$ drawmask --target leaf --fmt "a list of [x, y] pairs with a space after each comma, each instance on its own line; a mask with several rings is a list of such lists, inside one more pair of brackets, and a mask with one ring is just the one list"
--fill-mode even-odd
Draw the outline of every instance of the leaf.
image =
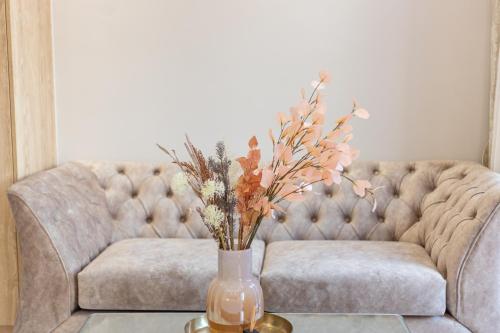
[[321, 70], [319, 74], [320, 81], [325, 83], [329, 83], [331, 79], [331, 75], [325, 70]]
[[251, 136], [253, 137], [249, 140], [248, 144], [250, 149], [254, 149], [258, 146], [258, 142], [256, 137], [255, 136]]
[[352, 118], [352, 115], [350, 114], [346, 114], [348, 115], [345, 115], [340, 118], [336, 121], [337, 126], [341, 126], [345, 124], [347, 122]]
[[274, 146], [276, 142], [276, 141], [272, 131], [272, 129], [269, 129], [268, 133], [269, 137], [271, 140], [273, 144]]
[[275, 175], [271, 169], [267, 168], [262, 171], [262, 175], [260, 185], [264, 188], [266, 189], [270, 187], [273, 181]]
[[289, 122], [289, 117], [285, 114], [281, 112], [279, 112], [278, 115], [278, 119], [281, 125], [282, 124], [283, 124], [287, 122], [288, 120]]
[[369, 119], [370, 115], [366, 109], [360, 108], [356, 108], [353, 113], [354, 113], [355, 116], [362, 119]]

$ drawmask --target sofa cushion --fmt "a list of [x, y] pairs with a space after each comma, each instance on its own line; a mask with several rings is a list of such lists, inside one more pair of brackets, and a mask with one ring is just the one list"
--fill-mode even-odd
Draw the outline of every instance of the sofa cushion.
[[329, 312], [352, 313], [393, 313], [405, 315], [443, 315], [446, 307], [446, 282], [422, 247], [411, 243], [397, 242], [362, 241], [280, 241], [271, 243], [267, 247], [261, 278], [266, 310], [276, 312]]
[[[204, 311], [208, 286], [217, 273], [217, 250], [216, 243], [211, 239], [143, 239], [122, 240], [111, 245], [84, 269], [78, 275], [79, 306], [84, 309], [105, 310], [193, 310]], [[253, 273], [258, 276], [261, 269], [265, 246], [262, 241], [254, 241], [253, 247]]]

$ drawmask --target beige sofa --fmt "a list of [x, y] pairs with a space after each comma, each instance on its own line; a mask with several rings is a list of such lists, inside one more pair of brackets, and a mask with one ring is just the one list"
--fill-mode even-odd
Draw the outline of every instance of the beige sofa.
[[[264, 221], [254, 245], [254, 274], [259, 275], [264, 292], [266, 310], [280, 312], [334, 312], [397, 313], [403, 315], [412, 333], [460, 333], [464, 332], [495, 333], [500, 331], [500, 176], [475, 163], [452, 161], [421, 161], [417, 162], [358, 162], [347, 171], [353, 177], [370, 179], [375, 186], [383, 186], [376, 193], [378, 207], [373, 214], [369, 203], [355, 196], [347, 183], [339, 187], [317, 186], [305, 202], [286, 204], [283, 213]], [[29, 177], [12, 186], [9, 196], [17, 226], [21, 250], [21, 296], [15, 332], [77, 332], [89, 313], [108, 310], [204, 310], [207, 285], [216, 273], [217, 249], [193, 208], [200, 202], [191, 194], [177, 194], [169, 186], [170, 178], [178, 171], [171, 165], [100, 162], [70, 163]]]

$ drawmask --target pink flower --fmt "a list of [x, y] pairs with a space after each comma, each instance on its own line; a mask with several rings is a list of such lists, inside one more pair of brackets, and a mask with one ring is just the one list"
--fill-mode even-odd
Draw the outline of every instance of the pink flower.
[[289, 145], [285, 146], [285, 145], [281, 143], [276, 145], [276, 149], [274, 157], [276, 161], [282, 161], [285, 165], [289, 163], [292, 159], [292, 149]]
[[310, 105], [307, 101], [303, 100], [297, 104], [297, 105], [290, 108], [290, 112], [293, 120], [299, 119], [299, 117], [303, 117], [304, 116], [310, 112]]
[[351, 156], [352, 160], [354, 160], [358, 158], [360, 154], [360, 151], [357, 149], [351, 149]]
[[321, 153], [321, 149], [320, 147], [316, 147], [311, 145], [306, 145], [306, 147], [308, 151], [311, 155], [311, 156], [315, 157], [319, 157]]
[[[342, 155], [343, 154], [335, 152], [330, 155], [324, 158], [321, 158], [320, 160], [320, 166], [326, 169], [337, 169], [340, 159]], [[324, 153], [323, 156], [325, 155]]]
[[340, 172], [336, 170], [330, 170], [326, 169], [323, 174], [324, 180], [325, 178], [324, 183], [329, 186], [333, 184], [333, 183], [338, 184], [340, 184], [342, 180]]
[[324, 124], [324, 120], [325, 118], [324, 113], [323, 113], [318, 110], [312, 113], [312, 118], [313, 124], [318, 125], [322, 125]]
[[272, 129], [269, 129], [268, 134], [268, 135], [271, 140], [273, 144], [274, 145], [276, 141], [276, 140], [273, 134]]
[[282, 138], [290, 136], [290, 137], [295, 135], [300, 129], [302, 125], [302, 123], [300, 119], [296, 119], [292, 121], [292, 123], [287, 126], [286, 127], [283, 131], [283, 132], [281, 136]]
[[344, 137], [343, 142], [345, 143], [349, 143], [353, 138], [353, 134], [351, 133], [350, 133]]
[[331, 142], [332, 142], [338, 138], [341, 134], [342, 133], [338, 130], [333, 130], [335, 131], [330, 131], [327, 135], [327, 137], [330, 143]]
[[263, 188], [267, 189], [271, 185], [275, 175], [274, 175], [273, 171], [269, 168], [267, 168], [262, 170], [262, 175], [260, 184]]
[[339, 143], [336, 145], [336, 149], [341, 152], [349, 152], [350, 150], [350, 146], [346, 143]]
[[301, 200], [304, 198], [300, 191], [299, 187], [293, 184], [289, 183], [285, 183], [281, 189], [278, 194], [278, 196], [282, 197], [286, 197], [286, 200], [291, 201], [296, 201]]
[[331, 80], [331, 76], [328, 71], [324, 70], [323, 70], [319, 72], [319, 77], [321, 82], [325, 83], [329, 83]]
[[271, 204], [267, 196], [263, 196], [253, 207], [253, 209], [257, 211], [262, 213], [262, 215], [267, 216], [269, 216], [271, 213]]
[[338, 119], [336, 122], [338, 126], [342, 126], [343, 125], [347, 122], [352, 118], [352, 114], [348, 114]]
[[304, 136], [302, 141], [305, 146], [309, 145], [310, 143], [314, 143], [320, 138], [322, 127], [318, 125], [314, 125], [307, 128], [306, 134]]
[[291, 167], [286, 165], [281, 165], [277, 168], [276, 173], [279, 177], [284, 177], [286, 173], [290, 170]]
[[280, 124], [283, 124], [290, 120], [288, 116], [281, 112], [279, 112], [277, 116], [278, 116], [278, 121], [279, 119]]
[[344, 134], [348, 134], [348, 133], [352, 132], [353, 128], [350, 124], [344, 124], [340, 129]]
[[344, 167], [346, 167], [352, 164], [352, 159], [350, 154], [348, 153], [342, 153], [344, 154], [340, 154], [340, 156], [339, 163]]

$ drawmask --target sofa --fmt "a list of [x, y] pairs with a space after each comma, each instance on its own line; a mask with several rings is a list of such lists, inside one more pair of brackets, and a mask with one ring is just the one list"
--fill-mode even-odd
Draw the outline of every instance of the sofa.
[[[267, 312], [401, 313], [412, 333], [498, 333], [500, 327], [500, 176], [473, 162], [451, 161], [416, 161], [412, 162], [356, 162], [345, 171], [350, 177], [368, 179], [376, 186], [377, 208], [373, 211], [369, 202], [356, 196], [347, 182], [337, 186], [317, 185], [304, 201], [283, 204], [283, 211], [263, 221], [253, 246], [253, 273], [260, 278]], [[204, 311], [208, 284], [216, 274], [217, 248], [194, 208], [200, 203], [193, 193], [174, 193], [168, 183], [178, 170], [173, 164], [160, 164], [82, 161], [68, 163], [23, 179], [10, 187], [9, 198], [16, 224], [20, 248], [20, 299], [14, 332], [77, 332], [91, 313], [106, 311]]]

